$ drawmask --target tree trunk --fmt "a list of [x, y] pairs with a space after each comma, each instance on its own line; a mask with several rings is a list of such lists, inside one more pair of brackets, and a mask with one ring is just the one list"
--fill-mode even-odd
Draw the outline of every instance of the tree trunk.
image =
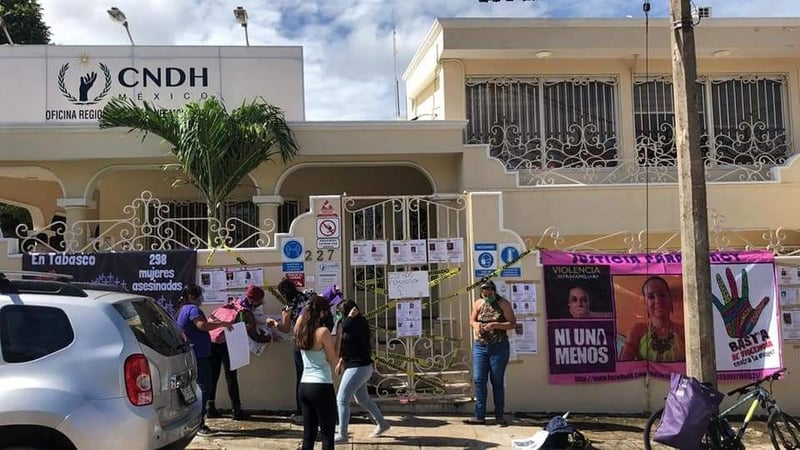
[[219, 208], [214, 206], [216, 203], [210, 200], [207, 200], [207, 248], [211, 249], [215, 247], [215, 243], [218, 239], [219, 231]]

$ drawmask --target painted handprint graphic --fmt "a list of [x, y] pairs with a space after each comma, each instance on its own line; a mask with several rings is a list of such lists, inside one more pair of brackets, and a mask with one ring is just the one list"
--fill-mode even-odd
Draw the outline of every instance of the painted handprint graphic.
[[760, 318], [762, 312], [769, 302], [769, 297], [763, 297], [755, 308], [750, 304], [748, 278], [746, 270], [742, 268], [741, 297], [739, 293], [736, 281], [730, 268], [726, 268], [726, 275], [730, 291], [726, 286], [720, 274], [715, 275], [722, 296], [722, 300], [712, 293], [713, 304], [722, 316], [728, 336], [734, 339], [742, 338], [750, 334]]
[[95, 72], [91, 72], [80, 78], [79, 95], [79, 102], [88, 102], [88, 93], [91, 88], [95, 82], [97, 78], [97, 74]]

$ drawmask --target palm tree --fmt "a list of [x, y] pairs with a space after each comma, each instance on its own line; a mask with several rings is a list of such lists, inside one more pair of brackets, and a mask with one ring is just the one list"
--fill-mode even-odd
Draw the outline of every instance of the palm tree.
[[179, 184], [187, 183], [196, 187], [206, 198], [209, 222], [208, 231], [208, 247], [213, 246], [212, 219], [220, 220], [220, 207], [245, 176], [264, 162], [279, 156], [283, 164], [291, 161], [298, 153], [298, 146], [280, 108], [267, 103], [262, 99], [243, 104], [229, 113], [221, 101], [213, 97], [201, 102], [189, 102], [179, 110], [162, 110], [147, 102], [137, 105], [129, 98], [120, 96], [110, 100], [103, 109], [99, 124], [100, 128], [127, 127], [129, 132], [138, 131], [143, 133], [143, 141], [149, 132], [158, 136], [171, 145], [171, 151], [177, 160], [177, 164], [166, 164], [164, 169], [180, 169], [185, 176], [175, 182]]

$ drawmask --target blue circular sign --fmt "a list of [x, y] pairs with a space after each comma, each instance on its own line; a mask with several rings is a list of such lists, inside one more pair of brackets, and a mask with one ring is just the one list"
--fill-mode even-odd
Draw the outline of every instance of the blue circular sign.
[[502, 249], [501, 257], [504, 263], [509, 263], [513, 261], [519, 257], [519, 251], [514, 247], [509, 246]]
[[290, 259], [295, 259], [301, 256], [303, 251], [302, 246], [299, 241], [293, 240], [289, 240], [291, 241], [286, 241], [284, 245], [283, 252], [286, 257]]
[[494, 258], [492, 254], [488, 252], [482, 252], [478, 257], [478, 261], [479, 265], [483, 268], [489, 268], [493, 266], [494, 262]]

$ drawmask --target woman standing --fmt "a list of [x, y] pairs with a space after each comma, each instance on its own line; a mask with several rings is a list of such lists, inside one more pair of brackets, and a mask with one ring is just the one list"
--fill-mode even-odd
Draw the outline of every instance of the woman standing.
[[[222, 414], [215, 408], [216, 388], [223, 368], [227, 387], [227, 391], [232, 405], [232, 420], [245, 420], [250, 416], [242, 410], [237, 370], [231, 370], [229, 353], [225, 336], [221, 329], [211, 333], [211, 353], [210, 357], [211, 377], [211, 387], [208, 398], [207, 417], [212, 418], [219, 418]], [[223, 318], [230, 317], [232, 322], [240, 321], [245, 323], [246, 331], [250, 340], [259, 343], [266, 343], [271, 342], [271, 333], [261, 334], [258, 328], [253, 310], [263, 305], [265, 293], [261, 287], [254, 285], [248, 285], [244, 299], [236, 299], [234, 303], [217, 308], [212, 315], [212, 319], [219, 315]], [[273, 326], [276, 322], [269, 318], [266, 325]]]
[[371, 358], [370, 332], [368, 320], [361, 315], [359, 309], [354, 301], [348, 300], [342, 304], [341, 310], [343, 317], [341, 324], [340, 356], [335, 370], [337, 374], [342, 376], [337, 398], [339, 425], [339, 430], [334, 439], [336, 443], [346, 443], [348, 439], [348, 424], [350, 417], [349, 401], [354, 397], [359, 405], [365, 408], [376, 424], [376, 428], [369, 437], [376, 437], [382, 435], [390, 428], [377, 405], [370, 397], [367, 388], [367, 383], [373, 372], [373, 362]]
[[[285, 299], [286, 303], [281, 312], [281, 320], [277, 325], [277, 329], [284, 333], [289, 333], [293, 331], [297, 323], [297, 321], [308, 301], [308, 296], [304, 293], [298, 290], [294, 282], [288, 279], [284, 279], [278, 285], [278, 291]], [[294, 355], [295, 372], [296, 376], [295, 390], [296, 408], [295, 412], [289, 419], [294, 423], [298, 423], [302, 415], [302, 410], [299, 395], [299, 387], [303, 372], [303, 363], [300, 350], [295, 343], [293, 355]]]
[[481, 298], [473, 303], [470, 322], [474, 332], [473, 357], [473, 372], [476, 402], [475, 417], [463, 421], [467, 424], [485, 424], [487, 396], [487, 379], [491, 382], [494, 402], [496, 422], [498, 426], [507, 426], [504, 416], [504, 377], [510, 354], [509, 340], [506, 331], [515, 328], [516, 320], [511, 303], [497, 294], [494, 282], [486, 281], [481, 286]]
[[330, 314], [329, 303], [325, 297], [315, 296], [310, 299], [300, 315], [294, 329], [294, 338], [296, 346], [300, 349], [303, 367], [298, 393], [303, 419], [303, 435], [302, 450], [313, 450], [315, 439], [319, 431], [323, 450], [333, 450], [336, 415], [336, 403], [331, 368], [337, 361], [334, 340], [329, 329], [325, 325], [325, 317]]
[[203, 302], [202, 289], [198, 286], [190, 283], [182, 291], [177, 319], [177, 323], [191, 343], [197, 363], [197, 381], [202, 393], [202, 421], [198, 434], [202, 436], [213, 434], [205, 423], [206, 412], [206, 405], [211, 387], [211, 365], [210, 361], [211, 347], [211, 341], [209, 331], [224, 327], [231, 327], [231, 322], [209, 322], [203, 312], [199, 307]]

